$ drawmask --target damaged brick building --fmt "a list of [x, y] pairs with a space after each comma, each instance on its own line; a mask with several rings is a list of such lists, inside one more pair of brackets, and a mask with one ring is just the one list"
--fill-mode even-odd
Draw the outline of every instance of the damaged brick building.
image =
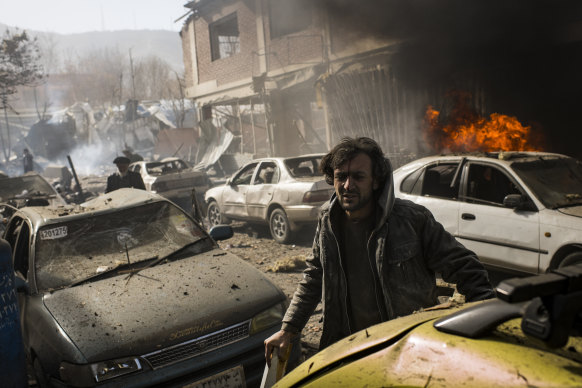
[[331, 143], [345, 135], [366, 134], [380, 139], [385, 147], [397, 143], [401, 149], [415, 149], [415, 144], [407, 142], [405, 134], [406, 122], [414, 119], [414, 115], [408, 115], [406, 109], [390, 112], [381, 102], [404, 100], [405, 96], [394, 87], [395, 81], [383, 64], [396, 43], [358, 36], [331, 21], [311, 3], [279, 0], [258, 0], [224, 1], [200, 0], [186, 4], [192, 11], [181, 32], [187, 81], [187, 96], [197, 101], [202, 119], [212, 119], [217, 127], [226, 127], [236, 135], [241, 152], [257, 155], [287, 155], [326, 151]]
[[344, 136], [364, 135], [376, 138], [397, 166], [413, 156], [444, 151], [433, 147], [423, 131], [428, 107], [436, 106], [444, 122], [456, 120], [450, 116], [458, 107], [451, 100], [451, 90], [461, 91], [465, 103], [476, 117], [486, 117], [496, 111], [516, 116], [535, 132], [553, 131], [554, 137], [545, 137], [544, 150], [579, 155], [571, 146], [578, 117], [573, 102], [580, 98], [579, 77], [575, 70], [582, 60], [580, 19], [572, 16], [572, 8], [581, 8], [574, 1], [560, 7], [522, 2], [510, 5], [498, 0], [484, 4], [469, 4], [453, 0], [439, 2], [426, 0], [404, 5], [391, 1], [348, 2], [333, 0], [195, 0], [184, 4], [189, 11], [181, 32], [186, 73], [187, 97], [196, 102], [202, 119], [235, 135], [231, 151], [257, 156], [270, 155], [282, 156], [325, 151]]

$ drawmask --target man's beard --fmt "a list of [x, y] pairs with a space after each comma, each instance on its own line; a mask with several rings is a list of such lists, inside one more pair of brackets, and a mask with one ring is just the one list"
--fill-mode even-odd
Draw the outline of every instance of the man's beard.
[[[354, 211], [359, 210], [365, 207], [372, 199], [372, 193], [367, 196], [362, 196], [357, 192], [348, 192], [344, 191], [340, 193], [340, 205], [343, 210], [350, 211]], [[351, 197], [359, 199], [356, 202], [352, 201], [345, 205], [343, 199], [345, 194], [356, 195], [356, 197]]]

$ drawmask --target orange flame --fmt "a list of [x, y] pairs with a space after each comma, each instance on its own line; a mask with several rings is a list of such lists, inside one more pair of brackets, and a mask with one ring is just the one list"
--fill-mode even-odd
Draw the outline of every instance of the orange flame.
[[480, 151], [484, 152], [499, 151], [535, 151], [540, 149], [535, 144], [540, 143], [538, 139], [534, 139], [530, 126], [523, 126], [515, 117], [494, 113], [487, 119], [478, 115], [470, 110], [466, 104], [459, 97], [456, 104], [449, 117], [446, 125], [441, 124], [439, 119], [440, 113], [429, 105], [425, 114], [425, 140], [438, 152], [445, 150], [452, 152], [471, 152]]

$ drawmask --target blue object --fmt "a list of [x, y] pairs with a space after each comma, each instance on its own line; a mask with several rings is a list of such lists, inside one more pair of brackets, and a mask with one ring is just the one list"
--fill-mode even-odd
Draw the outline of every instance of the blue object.
[[24, 351], [21, 331], [17, 293], [15, 287], [10, 245], [6, 240], [0, 239], [0, 378], [2, 387], [11, 388], [19, 388], [28, 386], [26, 366], [26, 359]]

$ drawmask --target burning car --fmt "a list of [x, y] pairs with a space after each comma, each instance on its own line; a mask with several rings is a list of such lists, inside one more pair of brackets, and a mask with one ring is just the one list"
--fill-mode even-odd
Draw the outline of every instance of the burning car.
[[[204, 171], [196, 171], [185, 161], [178, 158], [166, 158], [162, 160], [153, 162], [143, 161], [135, 162], [130, 165], [129, 170], [140, 173], [148, 191], [159, 194], [171, 200], [188, 212], [192, 211], [193, 207], [192, 195], [194, 190], [198, 204], [204, 204], [204, 194], [211, 186], [210, 180]], [[206, 209], [200, 209], [203, 213]]]
[[231, 220], [240, 220], [252, 223], [269, 224], [271, 234], [274, 240], [280, 243], [286, 243], [292, 240], [293, 234], [306, 224], [316, 224], [319, 207], [333, 194], [333, 187], [327, 184], [317, 168], [324, 154], [312, 154], [296, 157], [284, 158], [280, 157], [257, 159], [249, 162], [239, 169], [224, 185], [215, 187], [207, 191], [205, 197], [208, 221], [212, 225], [227, 223]]
[[497, 289], [498, 299], [464, 304], [448, 303], [417, 313], [372, 326], [335, 343], [304, 362], [279, 381], [274, 387], [350, 387], [357, 386], [386, 387], [391, 386], [430, 387], [579, 387], [582, 381], [582, 339], [580, 335], [582, 327], [582, 265], [562, 267], [554, 273], [503, 281]]
[[264, 365], [263, 340], [278, 330], [286, 305], [286, 296], [260, 272], [234, 255], [220, 249], [215, 240], [233, 236], [230, 226], [220, 226], [207, 233], [188, 215], [173, 203], [158, 195], [135, 189], [120, 189], [73, 207], [61, 208], [43, 207], [19, 209], [12, 217], [3, 236], [12, 245], [14, 267], [25, 348], [40, 386], [106, 387], [179, 386], [200, 386], [229, 380], [250, 386], [259, 384]]
[[582, 262], [582, 165], [580, 161], [564, 155], [538, 152], [498, 152], [476, 154], [442, 155], [423, 158], [402, 166], [394, 172], [394, 184], [396, 196], [426, 206], [441, 224], [463, 244], [475, 252], [488, 268], [516, 275], [538, 274], [564, 266]]

